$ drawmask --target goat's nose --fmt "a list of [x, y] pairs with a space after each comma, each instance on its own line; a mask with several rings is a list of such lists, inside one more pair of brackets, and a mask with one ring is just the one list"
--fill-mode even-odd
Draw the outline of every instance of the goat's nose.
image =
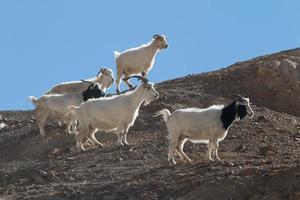
[[169, 45], [167, 43], [165, 47], [167, 49]]

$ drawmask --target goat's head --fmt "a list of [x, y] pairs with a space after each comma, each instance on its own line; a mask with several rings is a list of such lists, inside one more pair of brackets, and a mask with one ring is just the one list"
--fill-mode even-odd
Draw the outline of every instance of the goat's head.
[[250, 105], [250, 103], [249, 98], [243, 97], [242, 95], [238, 94], [233, 94], [232, 96], [238, 99], [235, 101], [236, 106], [237, 114], [240, 119], [242, 119], [247, 115], [249, 115], [251, 119], [252, 118], [254, 117], [254, 113]]
[[140, 90], [142, 90], [142, 92], [144, 95], [144, 101], [143, 105], [147, 105], [153, 100], [155, 100], [159, 98], [159, 93], [155, 90], [154, 85], [153, 83], [149, 82], [149, 80], [142, 76], [134, 75], [136, 76], [132, 76], [122, 79], [125, 80], [125, 81], [131, 78], [137, 78], [143, 83], [137, 88]]
[[114, 82], [114, 75], [112, 70], [108, 68], [104, 67], [102, 68], [101, 68], [97, 74], [97, 79], [99, 84], [100, 82], [102, 89], [104, 89], [109, 88]]
[[168, 48], [168, 45], [167, 40], [165, 35], [154, 34], [156, 35], [153, 36], [153, 38], [157, 45], [159, 49], [164, 49]]
[[89, 84], [88, 88], [84, 91], [82, 92], [83, 100], [86, 101], [89, 99], [96, 98], [105, 97], [106, 94], [101, 90], [99, 83], [94, 83], [89, 81], [81, 80], [84, 82], [89, 83]]

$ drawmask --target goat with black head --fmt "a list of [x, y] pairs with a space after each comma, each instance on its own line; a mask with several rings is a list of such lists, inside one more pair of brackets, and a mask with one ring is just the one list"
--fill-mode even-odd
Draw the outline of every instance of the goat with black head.
[[175, 151], [184, 161], [192, 162], [183, 151], [184, 144], [188, 140], [194, 142], [200, 142], [208, 144], [207, 158], [210, 160], [214, 160], [212, 157], [212, 151], [215, 159], [220, 160], [218, 153], [219, 141], [224, 140], [231, 125], [236, 121], [243, 119], [249, 114], [251, 119], [255, 115], [250, 105], [249, 99], [241, 96], [242, 95], [233, 95], [238, 98], [231, 103], [225, 106], [223, 105], [214, 105], [210, 107], [202, 109], [198, 108], [189, 108], [177, 110], [171, 114], [169, 110], [164, 109], [156, 113], [156, 116], [162, 115], [168, 130], [170, 140], [168, 158], [169, 162], [175, 163], [174, 156]]
[[85, 82], [90, 84], [86, 90], [82, 92], [83, 100], [83, 101], [87, 101], [88, 99], [95, 98], [105, 97], [105, 92], [101, 90], [100, 85], [97, 83], [89, 82], [91, 81], [82, 80], [82, 82]]
[[[99, 84], [87, 81], [82, 81], [90, 84], [83, 92], [68, 94], [56, 94], [44, 95], [38, 99], [32, 96], [29, 97], [35, 106], [35, 114], [36, 120], [40, 130], [40, 134], [44, 136], [45, 135], [44, 130], [44, 126], [46, 122], [47, 118], [55, 119], [57, 121], [64, 121], [68, 123], [67, 127], [66, 132], [70, 133], [74, 132], [76, 121], [72, 119], [68, 112], [67, 108], [72, 105], [77, 106], [86, 101], [90, 99], [105, 97], [105, 93], [101, 90]], [[74, 129], [71, 131], [71, 127]]]

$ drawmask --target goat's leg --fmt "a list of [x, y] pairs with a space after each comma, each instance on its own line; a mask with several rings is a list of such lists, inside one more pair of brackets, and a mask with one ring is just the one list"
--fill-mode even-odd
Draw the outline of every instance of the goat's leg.
[[125, 145], [129, 146], [130, 145], [127, 140], [128, 129], [130, 128], [126, 127], [125, 130], [124, 132], [123, 130], [123, 137], [122, 141], [124, 144]]
[[219, 161], [220, 161], [220, 159], [218, 155], [218, 149], [219, 145], [217, 141], [215, 142], [214, 143], [213, 148], [214, 158]]
[[88, 137], [94, 146], [98, 146], [96, 145], [103, 147], [103, 144], [98, 141], [95, 137], [95, 133], [97, 132], [97, 129], [95, 129], [93, 130], [88, 133]]
[[177, 144], [176, 149], [180, 157], [186, 161], [191, 163], [192, 162], [188, 156], [183, 152], [183, 148], [186, 141], [185, 139], [180, 137], [177, 142]]
[[118, 138], [116, 144], [118, 146], [124, 146], [123, 141], [123, 137], [122, 130], [121, 130], [118, 128], [116, 132]]
[[76, 143], [77, 149], [80, 151], [81, 150], [85, 151], [85, 149], [83, 145], [83, 139], [85, 138], [88, 131], [88, 128], [82, 126], [78, 128], [80, 129], [79, 130], [76, 136]]
[[[67, 126], [65, 131], [69, 134], [72, 134], [71, 128], [73, 123], [72, 121], [68, 123], [67, 122]], [[73, 131], [73, 128], [72, 129]]]
[[45, 134], [44, 128], [47, 117], [47, 112], [43, 113], [41, 113], [37, 115], [37, 122], [39, 129], [40, 133], [44, 138]]
[[123, 73], [120, 65], [117, 64], [117, 75], [115, 83], [116, 83], [116, 93], [119, 94], [120, 94], [120, 83]]
[[177, 139], [178, 138], [171, 138], [169, 145], [168, 160], [169, 163], [177, 164], [176, 163], [174, 159], [174, 154], [176, 149]]
[[213, 144], [211, 140], [209, 140], [208, 145], [207, 155], [206, 155], [209, 160], [214, 161], [214, 160], [211, 156], [213, 148]]
[[72, 127], [71, 130], [71, 135], [73, 133], [74, 134], [76, 130], [76, 127], [78, 123], [77, 124], [77, 120], [75, 120], [71, 122], [72, 125], [70, 126]]
[[[126, 83], [130, 90], [133, 90], [133, 86], [129, 80], [125, 80], [124, 82]], [[126, 73], [125, 78], [129, 77], [128, 73], [127, 75]]]

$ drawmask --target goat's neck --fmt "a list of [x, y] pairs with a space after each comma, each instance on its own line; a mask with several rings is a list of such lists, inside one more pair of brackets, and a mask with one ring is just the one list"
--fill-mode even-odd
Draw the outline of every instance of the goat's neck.
[[144, 95], [141, 93], [143, 93], [142, 88], [139, 88], [143, 86], [141, 86], [140, 85], [137, 89], [130, 94], [128, 95], [130, 104], [130, 108], [133, 110], [135, 110], [139, 109], [139, 108], [145, 99]]
[[106, 87], [103, 83], [102, 85], [103, 78], [103, 74], [99, 74], [101, 75], [98, 77], [94, 77], [96, 78], [91, 79], [91, 82], [95, 83], [99, 83], [100, 85], [100, 89], [104, 91], [106, 88]]
[[150, 43], [148, 47], [147, 46], [148, 50], [149, 54], [147, 54], [151, 57], [154, 57], [158, 51], [159, 49], [156, 44], [154, 40], [151, 42]]
[[94, 77], [88, 79], [86, 80], [94, 83], [98, 82], [98, 79], [100, 78]]

